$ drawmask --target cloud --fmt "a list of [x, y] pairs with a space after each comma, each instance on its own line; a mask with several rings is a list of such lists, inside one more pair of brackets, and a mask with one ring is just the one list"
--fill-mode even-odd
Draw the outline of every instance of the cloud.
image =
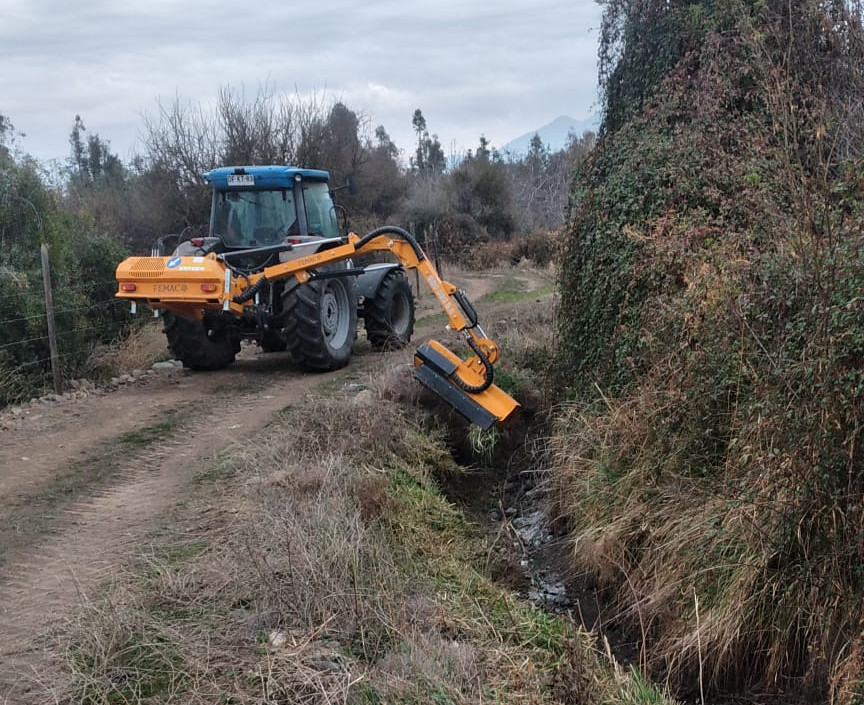
[[544, 0], [531, 4], [509, 0], [416, 0], [372, 0], [361, 5], [351, 1], [271, 3], [240, 3], [162, 0], [133, 3], [111, 0], [70, 3], [60, 0], [0, 0], [4, 21], [0, 27], [0, 60], [3, 64], [0, 110], [28, 135], [22, 146], [39, 158], [66, 158], [69, 133], [76, 113], [125, 157], [135, 143], [143, 111], [155, 111], [158, 99], [171, 100], [178, 94], [194, 102], [211, 102], [222, 85], [243, 86], [252, 91], [265, 82], [277, 91], [326, 92], [369, 116], [374, 126], [382, 123], [402, 148], [412, 145], [411, 114], [419, 106], [445, 145], [474, 146], [481, 133], [497, 145], [566, 113], [580, 119], [589, 113], [596, 96], [596, 31], [601, 10], [592, 0]]

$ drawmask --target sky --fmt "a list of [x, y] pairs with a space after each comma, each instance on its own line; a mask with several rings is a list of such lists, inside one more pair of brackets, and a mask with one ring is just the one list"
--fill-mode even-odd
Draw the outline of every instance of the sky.
[[275, 94], [323, 95], [367, 116], [372, 127], [383, 125], [399, 148], [409, 152], [414, 139], [411, 121], [415, 109], [422, 109], [429, 131], [438, 135], [446, 151], [456, 153], [476, 146], [482, 133], [496, 147], [565, 115], [581, 121], [597, 111], [597, 47], [601, 10], [594, 0], [295, 0], [78, 0], [0, 0], [0, 110], [24, 136], [18, 140], [19, 149], [45, 162], [67, 159], [74, 117], [80, 114], [89, 134], [97, 133], [125, 161], [139, 151], [144, 115], [158, 116], [159, 102], [169, 104], [178, 98], [193, 105], [212, 105], [221, 87], [230, 87], [252, 97], [265, 85]]

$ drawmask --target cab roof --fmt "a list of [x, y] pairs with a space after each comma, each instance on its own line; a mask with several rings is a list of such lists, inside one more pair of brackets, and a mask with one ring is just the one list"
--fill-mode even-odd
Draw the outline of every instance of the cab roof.
[[[215, 190], [227, 190], [232, 189], [243, 190], [258, 189], [291, 188], [297, 180], [323, 182], [329, 182], [329, 173], [322, 170], [305, 169], [292, 166], [271, 166], [256, 166], [222, 167], [211, 170], [201, 175]], [[251, 176], [254, 183], [248, 183], [248, 179], [230, 179], [236, 182], [246, 181], [247, 183], [229, 183], [229, 176]]]

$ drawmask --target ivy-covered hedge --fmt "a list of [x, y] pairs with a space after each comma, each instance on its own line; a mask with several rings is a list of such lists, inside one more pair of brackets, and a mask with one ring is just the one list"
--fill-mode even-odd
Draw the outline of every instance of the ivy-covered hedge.
[[648, 642], [650, 666], [686, 691], [701, 665], [710, 688], [812, 688], [816, 696], [848, 704], [864, 698], [864, 554], [864, 467], [860, 432], [864, 419], [864, 162], [860, 100], [864, 83], [864, 42], [860, 16], [848, 11], [844, 3], [739, 3], [734, 27], [712, 32], [681, 58], [632, 119], [605, 134], [577, 179], [561, 284], [559, 376], [575, 405], [564, 415], [556, 435], [560, 497], [579, 539], [577, 560], [616, 596], [624, 622]]

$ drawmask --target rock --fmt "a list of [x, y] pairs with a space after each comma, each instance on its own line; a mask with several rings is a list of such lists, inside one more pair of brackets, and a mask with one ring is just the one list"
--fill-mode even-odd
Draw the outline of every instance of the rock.
[[146, 374], [146, 370], [137, 369], [133, 369], [130, 375], [134, 378], [142, 377]]
[[154, 371], [172, 371], [176, 369], [173, 361], [165, 361], [161, 362], [157, 362], [152, 365], [151, 368]]
[[17, 416], [23, 414], [23, 409], [19, 406], [12, 406], [10, 410], [12, 414]]
[[370, 389], [363, 389], [355, 395], [351, 401], [352, 404], [358, 406], [371, 406], [375, 401], [375, 395]]
[[532, 576], [532, 584], [537, 588], [529, 591], [528, 598], [535, 602], [543, 603], [547, 606], [553, 608], [564, 608], [570, 605], [571, 601], [568, 596], [564, 585], [556, 575], [540, 572]]
[[268, 637], [268, 642], [272, 647], [277, 648], [281, 648], [285, 646], [287, 642], [287, 638], [284, 632], [278, 631], [271, 631]]
[[524, 543], [537, 547], [542, 543], [542, 537], [547, 533], [545, 530], [545, 516], [542, 511], [537, 510], [513, 520], [513, 525], [517, 533]]

